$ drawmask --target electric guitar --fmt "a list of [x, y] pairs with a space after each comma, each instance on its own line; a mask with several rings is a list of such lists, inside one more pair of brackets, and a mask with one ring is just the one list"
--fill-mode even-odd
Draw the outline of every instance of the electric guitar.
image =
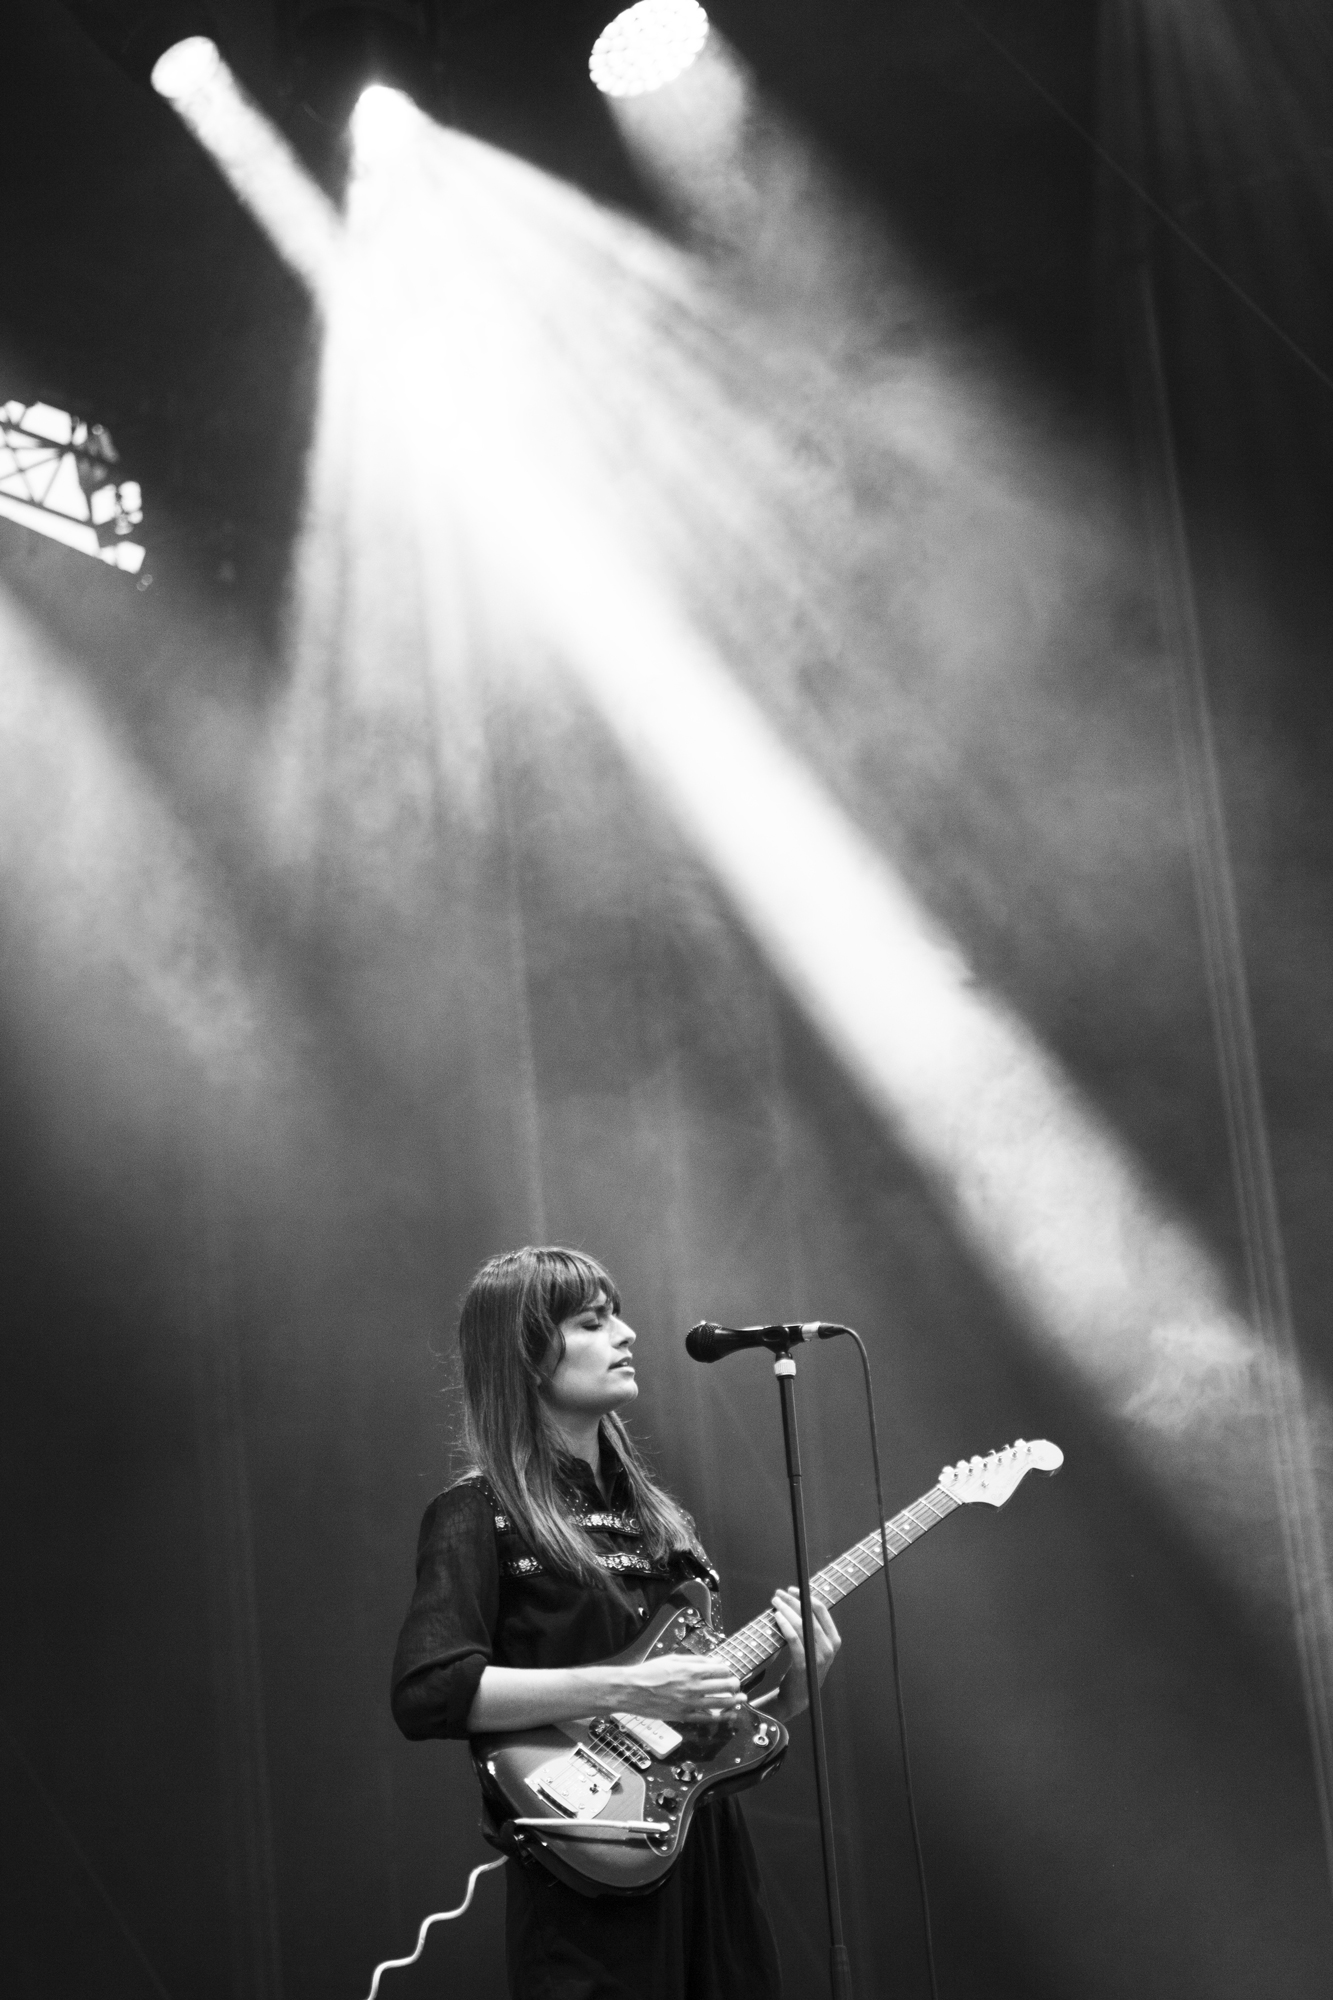
[[[532, 1853], [558, 1878], [586, 1895], [646, 1893], [660, 1886], [680, 1856], [696, 1809], [703, 1799], [754, 1785], [775, 1772], [789, 1740], [784, 1725], [748, 1703], [722, 1720], [708, 1723], [672, 1722], [620, 1712], [540, 1728], [472, 1738], [472, 1755], [492, 1824], [487, 1836], [506, 1851]], [[646, 1630], [614, 1660], [633, 1665], [666, 1652], [709, 1653], [726, 1662], [746, 1688], [752, 1686], [784, 1645], [770, 1610], [719, 1642], [709, 1632], [707, 1586], [687, 1579], [676, 1588]], [[962, 1504], [1003, 1505], [1030, 1470], [1052, 1473], [1063, 1463], [1063, 1453], [1051, 1442], [1021, 1440], [1001, 1450], [944, 1468], [935, 1487], [885, 1524], [890, 1557], [896, 1556]], [[811, 1578], [812, 1598], [826, 1607], [836, 1603], [883, 1567], [881, 1539], [877, 1529]]]

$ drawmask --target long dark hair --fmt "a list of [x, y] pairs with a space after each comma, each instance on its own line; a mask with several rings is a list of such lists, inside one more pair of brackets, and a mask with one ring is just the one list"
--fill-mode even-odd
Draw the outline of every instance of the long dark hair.
[[[613, 1278], [595, 1259], [568, 1247], [526, 1247], [490, 1258], [472, 1279], [461, 1305], [459, 1332], [464, 1404], [463, 1441], [471, 1472], [484, 1475], [522, 1538], [556, 1570], [603, 1588], [609, 1583], [589, 1535], [570, 1519], [559, 1476], [559, 1460], [564, 1447], [541, 1390], [553, 1364], [564, 1354], [560, 1324], [594, 1302], [602, 1292], [618, 1314], [621, 1300]], [[680, 1548], [703, 1554], [691, 1518], [653, 1479], [618, 1414], [603, 1414], [599, 1427], [625, 1467], [648, 1553], [659, 1562]]]

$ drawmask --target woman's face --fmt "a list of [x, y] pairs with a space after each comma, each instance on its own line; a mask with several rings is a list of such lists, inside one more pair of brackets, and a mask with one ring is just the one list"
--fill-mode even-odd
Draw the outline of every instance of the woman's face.
[[599, 1291], [595, 1299], [560, 1324], [565, 1351], [547, 1377], [545, 1393], [554, 1412], [575, 1420], [596, 1418], [633, 1401], [639, 1392], [630, 1354], [637, 1335], [617, 1316], [604, 1291]]

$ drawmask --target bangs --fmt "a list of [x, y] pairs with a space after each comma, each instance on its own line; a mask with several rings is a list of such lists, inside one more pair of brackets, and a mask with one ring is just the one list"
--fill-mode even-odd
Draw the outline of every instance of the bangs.
[[614, 1313], [619, 1314], [621, 1302], [618, 1289], [610, 1275], [596, 1260], [580, 1252], [564, 1249], [549, 1249], [541, 1253], [543, 1261], [542, 1282], [543, 1305], [550, 1319], [557, 1326], [593, 1303], [601, 1293], [605, 1295]]

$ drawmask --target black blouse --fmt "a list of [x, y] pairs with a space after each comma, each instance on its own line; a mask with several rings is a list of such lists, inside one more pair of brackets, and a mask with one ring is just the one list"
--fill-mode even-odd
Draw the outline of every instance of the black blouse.
[[[465, 1479], [431, 1501], [421, 1525], [415, 1593], [400, 1637], [393, 1669], [392, 1712], [407, 1737], [461, 1736], [485, 1665], [546, 1668], [589, 1664], [623, 1651], [685, 1576], [703, 1577], [711, 1588], [715, 1631], [720, 1635], [716, 1576], [701, 1559], [681, 1550], [658, 1564], [648, 1554], [623, 1466], [604, 1444], [601, 1470], [610, 1498], [604, 1501], [590, 1467], [573, 1458], [562, 1463], [562, 1479], [571, 1517], [586, 1529], [612, 1586], [603, 1590], [555, 1574], [525, 1545], [483, 1479]], [[578, 1893], [527, 1856], [506, 1871], [506, 1958], [510, 1993], [519, 2000], [585, 2000], [589, 1992], [626, 1994], [647, 2000], [781, 2000], [781, 1974], [762, 1882], [738, 1800], [725, 1797], [699, 1809], [681, 1860], [661, 1888], [641, 1897], [591, 1897]]]
[[483, 1478], [469, 1477], [434, 1498], [425, 1512], [418, 1540], [416, 1588], [393, 1661], [392, 1702], [395, 1720], [408, 1738], [465, 1736], [467, 1716], [486, 1664], [523, 1668], [555, 1668], [588, 1664], [615, 1655], [628, 1646], [683, 1577], [701, 1577], [709, 1583], [718, 1633], [718, 1577], [690, 1551], [675, 1551], [666, 1562], [655, 1561], [647, 1550], [626, 1474], [614, 1452], [603, 1443], [602, 1471], [610, 1497], [604, 1501], [590, 1465], [579, 1459], [565, 1459], [560, 1470], [572, 1520], [586, 1531], [614, 1586], [603, 1590], [555, 1573], [524, 1542]]

